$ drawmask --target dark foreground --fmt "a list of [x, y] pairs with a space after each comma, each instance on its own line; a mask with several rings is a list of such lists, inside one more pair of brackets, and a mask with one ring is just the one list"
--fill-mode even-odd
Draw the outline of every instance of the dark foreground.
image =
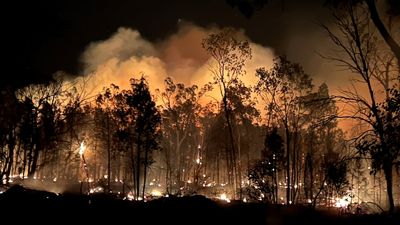
[[255, 203], [247, 204], [236, 202], [226, 203], [214, 201], [201, 196], [162, 198], [147, 202], [134, 202], [123, 200], [107, 195], [98, 195], [86, 196], [70, 194], [57, 195], [53, 193], [25, 189], [21, 187], [15, 187], [0, 195], [0, 205], [2, 218], [19, 224], [23, 222], [34, 224], [43, 224], [47, 223], [58, 224], [72, 223], [81, 224], [102, 224], [106, 223], [115, 224], [239, 224], [269, 224], [273, 225], [300, 224], [314, 225], [319, 224], [325, 225], [334, 224], [340, 225], [345, 224], [353, 225], [364, 224], [400, 224], [400, 215], [348, 215], [340, 216], [335, 213], [316, 211], [310, 208], [301, 206], [280, 206]]

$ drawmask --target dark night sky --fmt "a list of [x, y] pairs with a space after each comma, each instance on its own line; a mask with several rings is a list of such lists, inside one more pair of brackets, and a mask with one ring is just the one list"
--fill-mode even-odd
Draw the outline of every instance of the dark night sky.
[[[191, 22], [200, 26], [209, 26], [213, 24], [220, 26], [231, 26], [244, 29], [246, 33], [253, 41], [272, 48], [279, 53], [292, 54], [296, 60], [296, 46], [293, 49], [292, 38], [297, 37], [304, 41], [318, 29], [317, 23], [326, 23], [329, 17], [329, 12], [323, 6], [323, 0], [300, 1], [292, 0], [271, 0], [263, 9], [259, 11], [250, 19], [245, 18], [238, 10], [233, 8], [223, 0], [205, 0], [193, 1], [177, 0], [159, 1], [149, 0], [143, 1], [123, 0], [93, 0], [81, 1], [61, 0], [59, 1], [14, 1], [2, 7], [3, 32], [2, 36], [6, 39], [3, 43], [5, 50], [2, 55], [7, 59], [2, 76], [2, 84], [9, 83], [20, 86], [34, 82], [42, 82], [50, 79], [53, 73], [59, 70], [63, 70], [73, 74], [79, 73], [82, 68], [79, 62], [79, 58], [87, 45], [93, 41], [106, 39], [121, 26], [137, 29], [145, 39], [152, 41], [160, 40], [173, 33], [177, 30], [177, 23], [179, 19]], [[309, 52], [302, 52], [302, 56], [297, 58], [307, 58], [307, 54], [314, 54], [314, 50], [310, 48], [308, 43], [297, 43], [308, 48]]]

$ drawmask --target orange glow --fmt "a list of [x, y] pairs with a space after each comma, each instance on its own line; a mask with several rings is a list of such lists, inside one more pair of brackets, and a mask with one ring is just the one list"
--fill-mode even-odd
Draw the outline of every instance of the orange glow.
[[80, 155], [82, 156], [84, 153], [86, 149], [86, 147], [84, 143], [84, 141], [82, 141], [80, 145], [79, 152]]

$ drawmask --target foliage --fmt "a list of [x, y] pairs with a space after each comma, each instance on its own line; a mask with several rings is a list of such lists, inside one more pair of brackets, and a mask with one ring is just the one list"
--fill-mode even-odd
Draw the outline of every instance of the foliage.
[[249, 198], [256, 201], [262, 201], [271, 203], [275, 201], [274, 198], [275, 192], [277, 187], [276, 187], [273, 179], [272, 178], [274, 174], [274, 164], [267, 160], [260, 160], [249, 170], [248, 174], [248, 178], [251, 184], [245, 191]]
[[337, 194], [342, 195], [343, 195], [346, 189], [347, 187], [348, 189], [349, 182], [347, 178], [347, 174], [348, 166], [346, 161], [344, 160], [337, 160], [335, 161], [329, 160], [325, 166], [326, 179], [327, 185], [331, 187]]

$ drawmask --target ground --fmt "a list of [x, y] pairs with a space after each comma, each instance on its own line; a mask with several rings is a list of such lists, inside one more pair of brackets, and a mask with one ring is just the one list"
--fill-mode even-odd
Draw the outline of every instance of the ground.
[[15, 186], [0, 195], [0, 207], [6, 221], [12, 221], [20, 223], [49, 223], [102, 224], [106, 223], [119, 224], [269, 224], [273, 225], [300, 224], [312, 225], [317, 224], [347, 224], [351, 225], [366, 224], [400, 224], [400, 214], [390, 215], [339, 215], [335, 212], [321, 211], [304, 206], [292, 206], [272, 205], [257, 203], [227, 202], [220, 202], [208, 199], [203, 196], [177, 197], [162, 198], [146, 202], [135, 202], [119, 199], [113, 196], [102, 194], [90, 195], [66, 194], [56, 194], [49, 192], [26, 189], [20, 186]]

